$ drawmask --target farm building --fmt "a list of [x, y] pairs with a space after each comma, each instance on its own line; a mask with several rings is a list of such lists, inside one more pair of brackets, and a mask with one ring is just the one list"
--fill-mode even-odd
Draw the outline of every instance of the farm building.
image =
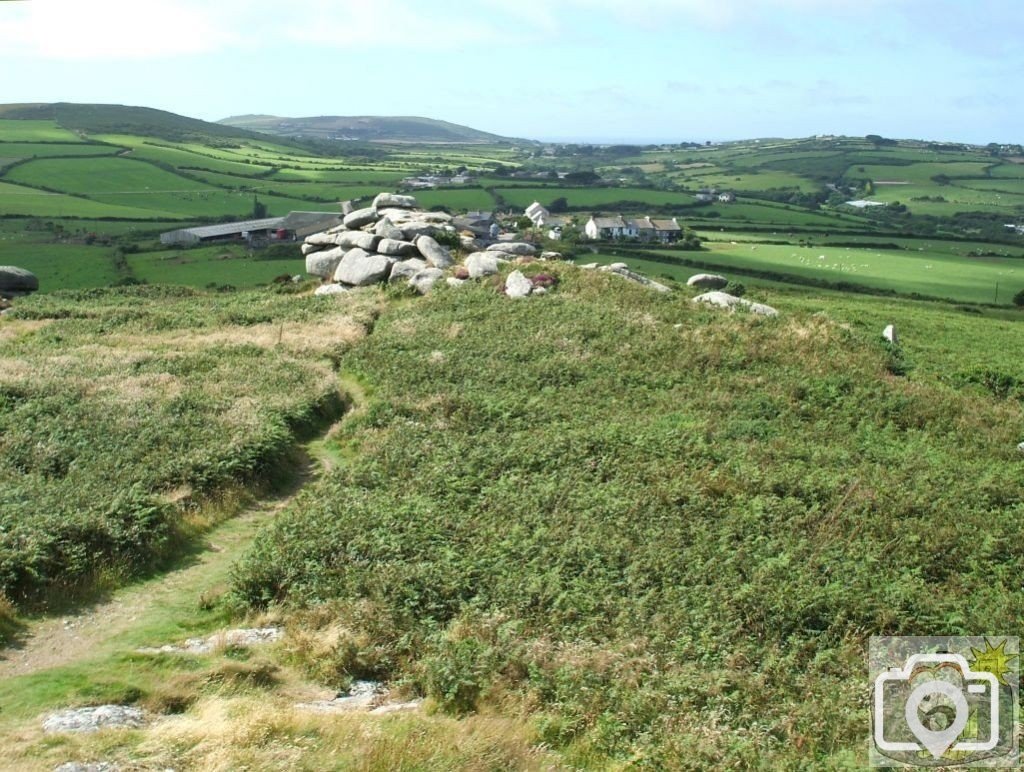
[[457, 216], [453, 219], [453, 225], [461, 231], [468, 231], [477, 236], [483, 237], [487, 237], [491, 236], [492, 227], [497, 225], [494, 216], [492, 212], [467, 212], [465, 215]]
[[192, 245], [211, 242], [243, 240], [251, 243], [278, 240], [290, 240], [321, 231], [340, 220], [338, 213], [322, 212], [292, 212], [287, 216], [187, 228], [161, 233], [160, 242], [165, 245]]
[[550, 212], [542, 205], [535, 200], [530, 206], [525, 209], [525, 215], [533, 222], [534, 226], [540, 227], [548, 223], [550, 219]]
[[682, 236], [682, 228], [675, 219], [625, 218], [620, 216], [608, 217], [593, 217], [585, 224], [584, 231], [588, 238], [594, 240], [613, 239], [635, 239], [643, 241], [657, 241], [668, 243], [676, 240]]

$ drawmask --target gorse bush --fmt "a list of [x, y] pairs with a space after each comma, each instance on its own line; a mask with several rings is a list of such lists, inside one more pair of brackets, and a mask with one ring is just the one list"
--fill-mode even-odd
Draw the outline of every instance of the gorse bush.
[[[546, 739], [583, 758], [641, 758], [654, 768], [718, 765], [773, 766], [811, 757], [826, 765], [854, 764], [866, 731], [862, 650], [868, 634], [926, 634], [1011, 629], [1023, 610], [1014, 580], [1024, 566], [1017, 525], [1023, 510], [1015, 443], [1022, 407], [934, 377], [925, 347], [914, 349], [915, 369], [893, 378], [890, 354], [877, 343], [877, 322], [851, 325], [795, 305], [773, 320], [695, 307], [681, 294], [662, 296], [611, 277], [547, 265], [562, 281], [552, 295], [513, 303], [486, 285], [440, 292], [385, 312], [368, 338], [341, 358], [342, 368], [373, 388], [373, 401], [338, 437], [353, 453], [350, 462], [305, 494], [265, 531], [234, 574], [235, 595], [257, 608], [280, 602], [303, 609], [364, 601], [390, 621], [388, 634], [362, 642], [375, 661], [455, 713], [515, 700], [537, 712]], [[991, 321], [956, 317], [967, 341]]]

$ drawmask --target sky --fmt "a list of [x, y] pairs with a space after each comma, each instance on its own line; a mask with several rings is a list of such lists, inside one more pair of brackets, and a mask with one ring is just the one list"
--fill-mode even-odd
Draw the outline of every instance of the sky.
[[145, 105], [211, 121], [248, 112], [296, 117], [318, 115], [416, 115], [446, 120], [503, 135], [551, 141], [672, 142], [843, 134], [989, 143], [1024, 142], [1024, 103], [1019, 94], [1024, 74], [1024, 3], [1019, 0], [457, 0], [144, 0], [0, 0], [0, 102], [79, 102]]

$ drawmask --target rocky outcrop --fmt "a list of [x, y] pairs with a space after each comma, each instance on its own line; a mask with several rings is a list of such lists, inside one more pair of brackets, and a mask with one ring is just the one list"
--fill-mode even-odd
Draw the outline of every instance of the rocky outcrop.
[[499, 259], [496, 255], [483, 252], [469, 255], [465, 261], [465, 265], [468, 270], [470, 278], [480, 278], [498, 273], [499, 269]]
[[371, 207], [355, 211], [345, 216], [343, 223], [345, 227], [351, 230], [355, 230], [367, 225], [375, 223], [380, 217], [375, 208]]
[[333, 276], [345, 253], [345, 249], [341, 247], [333, 247], [335, 248], [308, 254], [306, 256], [305, 263], [306, 273], [316, 276], [323, 277]]
[[438, 243], [434, 238], [426, 234], [418, 236], [415, 240], [415, 246], [429, 264], [437, 268], [445, 269], [451, 266], [454, 262], [448, 250]]
[[373, 202], [373, 209], [378, 210], [389, 207], [394, 208], [414, 209], [418, 205], [416, 199], [412, 196], [395, 194], [383, 192], [376, 196]]
[[170, 644], [155, 648], [142, 648], [137, 651], [149, 654], [170, 653], [207, 654], [223, 648], [245, 648], [272, 643], [281, 640], [284, 634], [283, 629], [278, 627], [246, 628], [230, 630], [215, 634], [206, 638], [195, 638], [187, 639], [184, 644], [178, 645]]
[[728, 279], [722, 275], [702, 273], [691, 276], [687, 281], [688, 286], [711, 290], [719, 290], [725, 288], [728, 284]]
[[145, 714], [141, 709], [131, 706], [106, 705], [102, 706], [63, 710], [49, 715], [43, 722], [43, 730], [48, 733], [88, 733], [111, 728], [138, 728], [144, 726], [146, 722]]
[[427, 294], [437, 283], [444, 276], [444, 272], [438, 268], [427, 268], [418, 272], [409, 279], [409, 283], [415, 290], [421, 294]]
[[339, 264], [334, 275], [335, 281], [352, 286], [364, 286], [380, 282], [388, 277], [395, 259], [386, 255], [374, 254], [357, 247], [346, 252]]
[[487, 251], [492, 251], [501, 252], [512, 255], [529, 256], [536, 255], [537, 250], [534, 245], [524, 242], [497, 242], [487, 247]]
[[0, 297], [13, 297], [30, 294], [39, 290], [39, 282], [37, 277], [29, 271], [15, 266], [0, 266]]
[[773, 307], [754, 302], [719, 291], [712, 291], [693, 298], [693, 302], [707, 304], [718, 307], [733, 310], [737, 308], [743, 308], [753, 314], [773, 317], [778, 315], [778, 311]]
[[625, 263], [613, 263], [613, 264], [599, 268], [600, 271], [605, 272], [612, 273], [634, 282], [645, 286], [656, 291], [666, 293], [671, 291], [669, 287], [646, 277], [641, 274], [631, 271]]
[[533, 290], [533, 283], [520, 270], [514, 270], [507, 276], [505, 284], [505, 294], [509, 297], [514, 298], [527, 297]]

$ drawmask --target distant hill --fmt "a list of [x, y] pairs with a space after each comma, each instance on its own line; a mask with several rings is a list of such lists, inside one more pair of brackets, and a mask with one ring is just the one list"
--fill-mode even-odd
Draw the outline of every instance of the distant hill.
[[154, 108], [108, 104], [42, 103], [38, 104], [12, 104], [0, 105], [0, 119], [19, 120], [52, 120], [70, 131], [88, 134], [127, 134], [158, 137], [176, 141], [204, 141], [233, 138], [260, 139], [259, 135], [246, 129], [187, 117]]
[[243, 115], [223, 119], [218, 123], [273, 135], [296, 138], [439, 143], [478, 143], [519, 142], [523, 141], [484, 132], [454, 123], [421, 117], [339, 116], [326, 116], [293, 118], [265, 115]]

